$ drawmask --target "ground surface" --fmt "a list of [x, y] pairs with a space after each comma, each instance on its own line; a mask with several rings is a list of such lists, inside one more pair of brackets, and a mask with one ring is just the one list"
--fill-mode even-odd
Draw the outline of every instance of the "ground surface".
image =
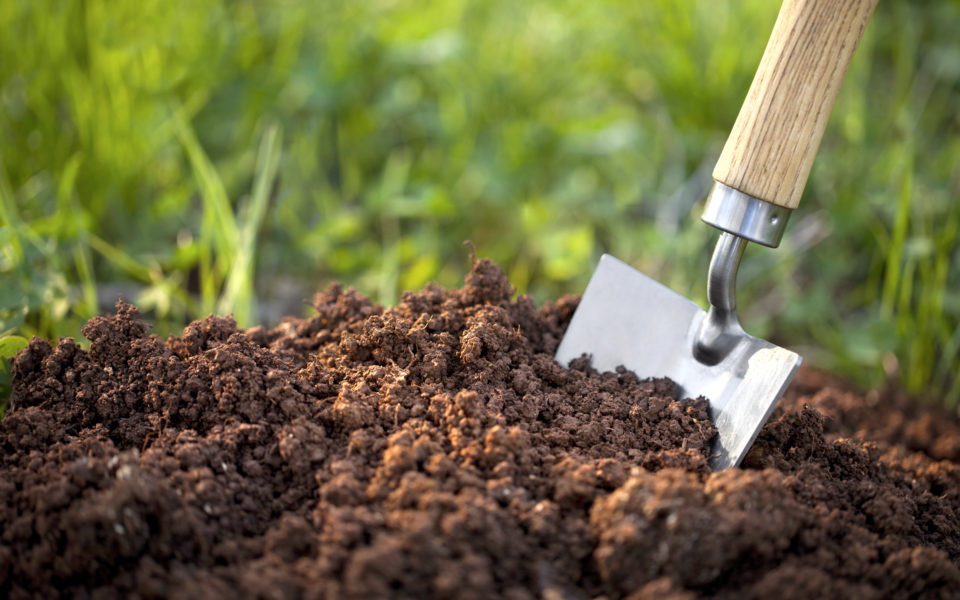
[[669, 381], [639, 382], [631, 374], [595, 374], [582, 364], [564, 370], [550, 359], [576, 301], [567, 298], [539, 310], [525, 297], [511, 303], [511, 288], [493, 263], [478, 261], [462, 289], [407, 294], [396, 308], [381, 309], [356, 293], [334, 287], [315, 297], [316, 317], [287, 320], [275, 329], [239, 331], [231, 320], [214, 317], [189, 325], [177, 339], [151, 338], [131, 305], [87, 323], [88, 353], [66, 338], [54, 347], [36, 338], [15, 361], [14, 405], [0, 427], [0, 597], [206, 597], [335, 598], [686, 598], [699, 597], [862, 598], [957, 597], [960, 590], [960, 424], [954, 416], [892, 394], [858, 395], [820, 374], [802, 373], [740, 469], [711, 474], [705, 463], [713, 430], [703, 400], [676, 399]]

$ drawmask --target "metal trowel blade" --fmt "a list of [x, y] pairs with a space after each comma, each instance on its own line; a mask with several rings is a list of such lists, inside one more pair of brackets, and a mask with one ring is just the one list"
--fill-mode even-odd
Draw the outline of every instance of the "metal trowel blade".
[[745, 334], [730, 353], [719, 363], [707, 366], [694, 356], [695, 339], [706, 312], [695, 303], [611, 256], [604, 254], [590, 281], [555, 355], [555, 359], [564, 366], [585, 354], [590, 357], [593, 368], [600, 372], [611, 371], [622, 365], [641, 379], [667, 377], [677, 383], [679, 397], [705, 397], [709, 402], [710, 416], [718, 431], [710, 463], [714, 470], [737, 466], [745, 455], [792, 379], [802, 360], [798, 354]]

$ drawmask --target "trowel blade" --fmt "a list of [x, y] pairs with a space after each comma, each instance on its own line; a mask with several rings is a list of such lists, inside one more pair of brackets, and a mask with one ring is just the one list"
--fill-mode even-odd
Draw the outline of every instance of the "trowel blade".
[[719, 363], [710, 366], [700, 362], [694, 356], [695, 337], [706, 312], [695, 303], [611, 256], [604, 254], [590, 281], [555, 355], [556, 361], [565, 366], [586, 353], [597, 372], [612, 371], [622, 365], [642, 379], [668, 377], [679, 386], [678, 397], [704, 397], [709, 401], [710, 416], [718, 431], [710, 461], [711, 467], [717, 470], [738, 465], [748, 450], [792, 379], [802, 360], [798, 354], [745, 334], [732, 351]]

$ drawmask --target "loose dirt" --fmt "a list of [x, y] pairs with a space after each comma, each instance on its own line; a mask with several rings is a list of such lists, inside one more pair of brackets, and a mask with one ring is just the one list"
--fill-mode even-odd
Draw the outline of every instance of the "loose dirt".
[[538, 309], [528, 297], [517, 297], [496, 265], [480, 259], [460, 289], [406, 293], [397, 307], [385, 308], [336, 285], [315, 297], [313, 318], [286, 320], [274, 329], [239, 330], [230, 318], [208, 317], [166, 341], [150, 334], [129, 304], [118, 303], [116, 314], [94, 318], [84, 328], [90, 351], [65, 338], [55, 345], [36, 338], [15, 360], [13, 405], [0, 427], [0, 597], [500, 598], [558, 600], [588, 598], [877, 598], [960, 597], [960, 423], [954, 415], [892, 393], [859, 394], [820, 374], [803, 371], [741, 468], [712, 474], [706, 462], [714, 431], [703, 399], [678, 399], [668, 380], [639, 381], [629, 372], [595, 374], [583, 359], [564, 369], [551, 358], [577, 300], [567, 297]]

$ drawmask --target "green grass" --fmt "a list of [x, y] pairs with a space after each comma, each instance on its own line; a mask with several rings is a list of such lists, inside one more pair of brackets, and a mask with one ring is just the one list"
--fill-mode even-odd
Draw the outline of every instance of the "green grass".
[[[698, 221], [710, 172], [753, 75], [779, 7], [763, 0], [622, 2], [433, 0], [426, 2], [209, 2], [8, 0], [0, 5], [0, 335], [74, 336], [112, 290], [126, 290], [163, 335], [208, 312], [233, 313], [243, 326], [258, 323], [263, 306], [294, 294], [296, 302], [337, 278], [386, 303], [430, 280], [455, 286], [466, 269], [465, 239], [505, 267], [517, 287], [541, 300], [581, 291], [601, 251], [608, 251], [703, 302], [706, 264], [716, 235]], [[804, 197], [780, 250], [749, 249], [740, 275], [742, 313], [748, 330], [800, 349], [810, 361], [874, 386], [888, 376], [955, 407], [960, 398], [960, 88], [960, 1], [880, 4], [842, 90]]]

